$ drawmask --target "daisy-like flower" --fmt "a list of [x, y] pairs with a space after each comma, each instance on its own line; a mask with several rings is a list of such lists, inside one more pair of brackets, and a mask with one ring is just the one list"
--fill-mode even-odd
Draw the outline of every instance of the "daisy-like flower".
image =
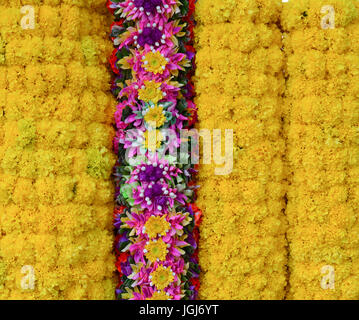
[[125, 119], [125, 123], [128, 124], [132, 123], [134, 127], [143, 131], [146, 129], [149, 130], [154, 128], [153, 123], [155, 122], [157, 130], [159, 128], [181, 129], [183, 128], [183, 122], [188, 118], [180, 114], [175, 105], [171, 102], [161, 102], [157, 104], [150, 102], [135, 105], [131, 107], [134, 112]]
[[[164, 242], [169, 243], [172, 237], [180, 236], [184, 235], [183, 228], [193, 219], [186, 214], [185, 215], [180, 213], [172, 212], [163, 215], [162, 213], [156, 214], [148, 210], [144, 211], [140, 213], [131, 212], [133, 213], [127, 213], [127, 218], [122, 219], [122, 222], [125, 228], [131, 228], [136, 230], [132, 234], [136, 234], [142, 238], [148, 240], [161, 236]], [[190, 241], [193, 239], [189, 239]]]
[[150, 102], [157, 103], [161, 100], [163, 99], [164, 95], [160, 87], [161, 87], [161, 83], [157, 83], [154, 81], [149, 81], [145, 80], [143, 84], [139, 90], [138, 91], [138, 98], [143, 101], [146, 102]]
[[152, 262], [159, 261], [164, 261], [168, 252], [167, 248], [167, 244], [160, 238], [158, 240], [156, 239], [147, 242], [144, 251], [145, 255], [148, 260]]
[[165, 99], [166, 101], [171, 102], [176, 105], [176, 102], [179, 95], [180, 87], [183, 85], [176, 81], [172, 81], [171, 78], [164, 81], [157, 81], [152, 78], [154, 77], [150, 75], [148, 76], [144, 76], [132, 82], [129, 81], [128, 85], [120, 91], [119, 96], [123, 98], [126, 96], [128, 97], [127, 102], [130, 105], [134, 105], [138, 104], [137, 98], [142, 103], [151, 103], [156, 104], [160, 101]]
[[169, 231], [171, 226], [169, 222], [166, 220], [166, 216], [153, 216], [152, 214], [146, 222], [143, 228], [143, 232], [147, 234], [150, 239], [155, 238], [158, 236], [165, 236], [168, 231]]
[[132, 50], [131, 53], [133, 55], [126, 59], [126, 63], [133, 71], [136, 78], [150, 77], [157, 82], [164, 81], [173, 76], [177, 77], [180, 70], [182, 71], [186, 68], [191, 67], [191, 63], [186, 54], [177, 52], [174, 48], [170, 48], [166, 46], [162, 46], [158, 48], [151, 50], [148, 46], [143, 50]]
[[162, 266], [164, 265], [160, 265], [150, 274], [149, 278], [151, 281], [150, 285], [153, 284], [158, 290], [162, 290], [169, 286], [174, 280], [175, 278], [175, 274], [170, 267]]
[[141, 60], [142, 64], [141, 65], [142, 68], [149, 72], [151, 72], [157, 74], [163, 74], [165, 69], [168, 62], [164, 56], [158, 51], [152, 52], [154, 51], [150, 51], [144, 55], [143, 56]]
[[165, 111], [164, 110], [162, 106], [155, 104], [157, 105], [153, 105], [149, 108], [143, 112], [144, 116], [144, 119], [147, 127], [158, 128], [162, 127], [166, 121]]

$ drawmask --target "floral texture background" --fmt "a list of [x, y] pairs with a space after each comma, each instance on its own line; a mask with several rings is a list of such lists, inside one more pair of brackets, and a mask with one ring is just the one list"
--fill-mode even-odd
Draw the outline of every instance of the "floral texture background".
[[[238, 0], [0, 0], [0, 299], [320, 299], [359, 299], [359, 0], [345, 0]], [[215, 175], [216, 164], [178, 163], [171, 155], [161, 156], [162, 152], [175, 150], [185, 142], [200, 143], [195, 136], [185, 139], [180, 135], [180, 129], [215, 129], [233, 129], [233, 171], [227, 175]], [[24, 5], [33, 7], [35, 28], [23, 29]], [[29, 271], [33, 272], [34, 287], [23, 286]], [[170, 128], [176, 138], [167, 140], [166, 132]], [[181, 154], [185, 159], [193, 155], [193, 149]], [[334, 16], [325, 21], [329, 26], [323, 28], [323, 16]], [[142, 155], [139, 163], [128, 161]]]

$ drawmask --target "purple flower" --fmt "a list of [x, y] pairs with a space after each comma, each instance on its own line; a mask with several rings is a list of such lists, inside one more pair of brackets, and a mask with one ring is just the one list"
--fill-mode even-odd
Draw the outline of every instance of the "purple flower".
[[145, 170], [140, 172], [138, 176], [139, 176], [139, 180], [142, 182], [146, 182], [157, 181], [161, 178], [163, 177], [163, 169], [162, 169], [158, 167], [154, 167], [151, 165], [147, 165]]
[[189, 297], [189, 300], [196, 300], [197, 296], [198, 296], [198, 292], [195, 290], [195, 286], [190, 286], [189, 289], [192, 293], [191, 294]]
[[186, 53], [188, 60], [192, 60], [195, 55], [196, 54], [191, 51], [187, 51]]
[[153, 14], [157, 11], [156, 8], [156, 7], [161, 5], [163, 1], [159, 0], [135, 0], [134, 3], [137, 8], [143, 7], [146, 12], [149, 12]]
[[128, 235], [129, 231], [127, 229], [126, 231], [122, 233], [120, 238], [119, 239], [118, 243], [117, 244], [118, 249], [122, 243], [128, 241], [129, 239], [128, 240]]
[[121, 289], [117, 288], [115, 291], [116, 296], [119, 296], [123, 291]]
[[186, 240], [195, 250], [197, 247], [197, 245], [195, 240], [192, 234], [193, 233], [189, 233]]
[[145, 27], [142, 32], [138, 37], [138, 44], [143, 47], [145, 46], [145, 44], [152, 46], [153, 46], [157, 43], [161, 43], [160, 42], [162, 36], [162, 32], [158, 29], [157, 28], [153, 28]]
[[159, 205], [163, 207], [166, 205], [168, 200], [167, 197], [161, 196], [163, 197], [158, 197], [156, 200], [157, 205]]
[[151, 199], [155, 197], [161, 196], [163, 193], [162, 189], [162, 185], [159, 184], [155, 184], [151, 187], [153, 188], [147, 188], [144, 193], [145, 197], [149, 197]]
[[127, 277], [132, 273], [132, 269], [130, 264], [128, 261], [124, 263], [121, 263], [121, 270], [123, 274]]
[[116, 229], [119, 229], [122, 223], [121, 221], [121, 217], [118, 215], [114, 220], [114, 225]]

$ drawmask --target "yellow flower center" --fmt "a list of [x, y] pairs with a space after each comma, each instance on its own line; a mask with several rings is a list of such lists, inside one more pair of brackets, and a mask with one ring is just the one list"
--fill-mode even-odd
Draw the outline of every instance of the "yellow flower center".
[[165, 58], [160, 52], [156, 51], [157, 52], [148, 52], [142, 59], [142, 66], [146, 71], [158, 74], [162, 74], [164, 71], [167, 64], [167, 62]]
[[165, 236], [168, 231], [170, 228], [170, 223], [167, 221], [165, 216], [151, 216], [147, 221], [145, 224], [145, 231], [150, 238], [154, 238], [158, 235], [163, 236]]
[[159, 291], [155, 291], [152, 296], [151, 298], [147, 298], [146, 300], [166, 300], [173, 299], [173, 297], [169, 295], [168, 295], [163, 291], [157, 292]]
[[161, 127], [165, 122], [166, 120], [165, 114], [164, 116], [163, 112], [163, 108], [160, 106], [156, 105], [149, 108], [145, 116], [144, 115], [144, 120], [151, 126], [157, 128]]
[[152, 283], [156, 286], [157, 289], [162, 290], [164, 289], [174, 281], [174, 276], [172, 272], [171, 268], [167, 267], [167, 268], [161, 265], [155, 271], [151, 273], [152, 279], [151, 278]]
[[151, 261], [151, 262], [155, 262], [158, 258], [160, 261], [164, 261], [166, 259], [167, 251], [167, 246], [165, 242], [160, 238], [160, 239], [152, 241], [148, 241], [150, 242], [144, 247], [147, 251], [145, 255], [147, 259]]
[[156, 130], [152, 131], [145, 131], [144, 136], [144, 147], [148, 149], [153, 153], [157, 150], [155, 149], [159, 149], [161, 145], [161, 142], [165, 139], [160, 131], [160, 130]]
[[152, 102], [155, 104], [162, 99], [163, 99], [163, 94], [160, 88], [161, 84], [162, 83], [157, 83], [154, 81], [144, 81], [144, 87], [138, 90], [138, 98], [143, 101], [146, 102]]

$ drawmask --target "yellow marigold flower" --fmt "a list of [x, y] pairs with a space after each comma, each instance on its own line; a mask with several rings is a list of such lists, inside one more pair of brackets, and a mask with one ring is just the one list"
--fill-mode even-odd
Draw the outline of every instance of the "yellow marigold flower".
[[167, 63], [166, 59], [159, 51], [153, 52], [152, 51], [147, 53], [143, 58], [142, 56], [142, 66], [146, 71], [151, 72], [157, 74], [162, 74], [164, 71], [166, 67]]
[[151, 282], [155, 285], [157, 289], [162, 290], [164, 289], [171, 284], [174, 280], [174, 276], [172, 271], [170, 267], [165, 267], [161, 265], [159, 266], [158, 266], [156, 270], [151, 273], [150, 276]]
[[152, 296], [152, 297], [145, 300], [171, 300], [173, 297], [170, 295], [166, 294], [166, 292], [164, 291], [155, 291]]
[[168, 231], [169, 231], [170, 225], [168, 221], [167, 222], [166, 217], [165, 215], [163, 216], [150, 216], [150, 217], [146, 222], [144, 226], [146, 234], [151, 238], [155, 238], [158, 236], [165, 236]]
[[143, 89], [142, 87], [138, 91], [138, 98], [143, 101], [146, 102], [152, 102], [156, 105], [162, 98], [163, 100], [163, 93], [160, 88], [161, 84], [162, 83], [157, 83], [154, 81], [144, 81]]
[[157, 239], [159, 240], [151, 240], [145, 247], [146, 252], [145, 254], [146, 258], [152, 262], [155, 262], [158, 258], [159, 260], [160, 261], [164, 261], [166, 258], [167, 252], [168, 252], [166, 243], [162, 240], [162, 238]]
[[160, 128], [165, 123], [166, 119], [165, 115], [164, 114], [164, 110], [162, 106], [158, 105], [154, 105], [154, 106], [149, 107], [144, 117], [145, 122], [147, 122], [151, 128], [154, 124], [155, 128]]

